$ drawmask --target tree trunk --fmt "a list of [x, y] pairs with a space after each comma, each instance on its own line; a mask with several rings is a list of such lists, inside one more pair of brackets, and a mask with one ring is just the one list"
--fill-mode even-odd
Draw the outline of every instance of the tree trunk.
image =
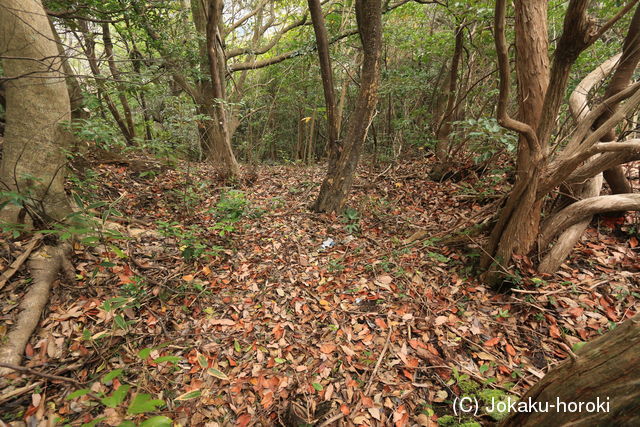
[[338, 139], [339, 139], [338, 131], [339, 125], [336, 112], [336, 102], [333, 73], [330, 56], [328, 35], [320, 2], [320, 0], [308, 0], [309, 9], [314, 29], [319, 58], [320, 68], [324, 94], [327, 116], [328, 146], [329, 158], [328, 162], [330, 171], [336, 168], [341, 149]]
[[116, 86], [118, 93], [118, 98], [122, 107], [123, 112], [125, 119], [125, 123], [128, 130], [129, 139], [132, 141], [136, 138], [133, 116], [126, 94], [124, 85], [120, 81], [122, 77], [114, 59], [113, 50], [113, 44], [111, 36], [110, 27], [109, 23], [104, 23], [102, 26], [103, 33], [102, 34], [105, 52], [107, 59], [109, 69], [113, 78], [116, 82]]
[[[605, 99], [619, 92], [628, 86], [637, 67], [640, 60], [640, 7], [637, 7], [630, 24], [628, 32], [623, 45], [623, 55], [614, 75], [609, 85], [605, 94]], [[622, 166], [620, 165], [607, 170], [603, 174], [613, 194], [618, 194], [631, 193], [633, 189], [630, 183], [627, 179]], [[615, 141], [615, 132], [611, 131], [602, 141]], [[604, 116], [596, 122], [596, 125], [603, 123], [608, 117]]]
[[0, 5], [0, 49], [5, 57], [3, 61], [7, 105], [5, 134], [0, 172], [0, 178], [3, 191], [17, 192], [26, 197], [25, 210], [8, 204], [0, 215], [4, 221], [15, 223], [24, 222], [24, 214], [29, 214], [34, 222], [47, 222], [51, 220], [62, 220], [71, 210], [63, 188], [66, 169], [66, 160], [64, 150], [69, 145], [70, 137], [63, 124], [71, 120], [70, 103], [63, 68], [63, 60], [60, 56], [47, 16], [39, 0], [1, 0]]
[[441, 168], [441, 175], [446, 172], [449, 152], [449, 135], [452, 128], [452, 124], [456, 119], [456, 96], [458, 85], [459, 66], [463, 50], [464, 34], [464, 25], [459, 25], [455, 30], [455, 46], [446, 87], [446, 105], [444, 113], [436, 129], [436, 140], [437, 138], [435, 153], [437, 160], [442, 163]]
[[[494, 262], [500, 267], [509, 263], [513, 254], [527, 254], [533, 246], [538, 230], [543, 202], [536, 198], [538, 180], [540, 172], [534, 164], [533, 154], [525, 136], [521, 134], [518, 147], [516, 182], [506, 204], [501, 213], [497, 224], [492, 232], [486, 254], [482, 260], [481, 267], [486, 268]], [[548, 38], [547, 31], [547, 0], [517, 0], [515, 4], [516, 66], [518, 89], [518, 120], [534, 129], [538, 126], [541, 116], [544, 99], [549, 80]]]
[[84, 42], [83, 49], [96, 84], [99, 99], [104, 99], [108, 109], [121, 132], [127, 144], [132, 145], [134, 144], [133, 136], [125, 120], [123, 120], [117, 107], [109, 95], [108, 90], [105, 84], [105, 77], [101, 73], [95, 47], [96, 44], [93, 32], [89, 28], [87, 22], [79, 19], [77, 25], [81, 32], [84, 38]]
[[369, 127], [374, 116], [380, 79], [380, 65], [382, 37], [381, 10], [381, 0], [356, 0], [356, 16], [360, 38], [363, 46], [364, 58], [362, 67], [360, 88], [355, 108], [349, 123], [347, 132], [341, 153], [334, 169], [328, 171], [312, 209], [318, 212], [339, 212], [343, 209], [352, 186], [355, 172]]
[[636, 316], [576, 351], [576, 359], [566, 361], [553, 369], [521, 398], [519, 404], [528, 405], [535, 402], [537, 410], [527, 412], [514, 411], [499, 425], [504, 426], [531, 426], [560, 425], [585, 426], [625, 426], [640, 425], [640, 356], [640, 320]]
[[[546, 0], [516, 1], [516, 70], [518, 78], [520, 112], [518, 121], [513, 119], [507, 113], [509, 90], [509, 58], [505, 35], [506, 0], [497, 0], [494, 29], [500, 76], [500, 94], [498, 102], [498, 120], [501, 125], [520, 134], [518, 152], [516, 182], [497, 220], [481, 263], [482, 268], [495, 266], [485, 273], [485, 281], [496, 285], [502, 282], [511, 265], [514, 255], [526, 256], [531, 253], [539, 235], [542, 204], [545, 197], [559, 186], [571, 181], [573, 175], [583, 162], [595, 162], [607, 152], [638, 149], [638, 142], [628, 142], [624, 145], [598, 142], [603, 137], [640, 104], [639, 86], [630, 87], [605, 100], [583, 119], [578, 122], [566, 145], [549, 147], [567, 87], [572, 66], [580, 54], [598, 39], [636, 4], [629, 2], [602, 26], [596, 25], [596, 20], [588, 15], [589, 0], [570, 0], [565, 14], [562, 34], [558, 40], [551, 68], [548, 73], [548, 49], [546, 19], [547, 4]], [[630, 205], [626, 199], [609, 199], [603, 201], [596, 197], [584, 200], [587, 205], [591, 202], [607, 203], [606, 208]], [[577, 220], [561, 222], [561, 226], [570, 227], [587, 218], [581, 212], [568, 210], [558, 214], [581, 214]], [[607, 111], [612, 111], [603, 123], [594, 127], [596, 119]], [[592, 178], [602, 171], [592, 169], [593, 173], [584, 179]], [[565, 230], [554, 229], [554, 235]], [[541, 247], [547, 247], [548, 239]]]
[[[571, 112], [577, 122], [587, 116], [590, 111], [587, 101], [587, 95], [596, 84], [607, 76], [615, 66], [615, 71], [605, 91], [605, 98], [611, 97], [629, 86], [633, 74], [640, 60], [640, 8], [637, 7], [624, 42], [622, 53], [606, 61], [583, 80], [574, 91], [569, 101]], [[591, 221], [592, 215], [562, 231], [556, 242], [540, 263], [538, 270], [543, 273], [554, 273], [569, 254], [571, 250]], [[600, 193], [602, 185], [602, 173], [597, 176], [589, 179], [583, 183], [574, 184], [568, 187], [566, 193], [571, 193], [575, 200], [597, 197]], [[622, 167], [619, 165], [604, 172], [605, 180], [607, 178], [613, 194], [626, 194], [632, 191], [631, 187], [623, 172]], [[594, 123], [596, 128], [607, 121], [611, 116], [615, 105], [611, 105]], [[601, 138], [604, 143], [616, 140], [616, 132], [612, 129]], [[565, 208], [567, 204], [567, 197], [561, 197], [559, 208]], [[546, 245], [541, 245], [539, 251], [546, 251]]]
[[[210, 96], [205, 96], [203, 100], [206, 105], [204, 109], [211, 119], [206, 122], [206, 152], [209, 159], [220, 171], [223, 177], [227, 179], [236, 179], [240, 177], [240, 169], [232, 149], [228, 125], [226, 108], [224, 103], [226, 98], [225, 72], [226, 62], [222, 44], [220, 27], [222, 18], [223, 0], [209, 0], [206, 15], [206, 24], [205, 28], [206, 44], [210, 82]], [[195, 4], [199, 2], [191, 2]]]

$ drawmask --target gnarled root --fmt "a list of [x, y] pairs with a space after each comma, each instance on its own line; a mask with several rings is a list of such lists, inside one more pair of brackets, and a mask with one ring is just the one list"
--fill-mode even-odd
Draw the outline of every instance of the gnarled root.
[[[0, 348], [0, 361], [8, 364], [19, 365], [25, 348], [31, 335], [37, 326], [42, 312], [48, 302], [51, 286], [56, 279], [60, 270], [67, 272], [70, 263], [67, 258], [71, 251], [71, 246], [67, 244], [57, 246], [44, 246], [36, 252], [31, 255], [28, 264], [33, 281], [29, 290], [22, 300], [20, 313], [14, 328], [7, 336], [7, 343]], [[5, 375], [12, 371], [6, 368], [1, 368], [0, 375]]]

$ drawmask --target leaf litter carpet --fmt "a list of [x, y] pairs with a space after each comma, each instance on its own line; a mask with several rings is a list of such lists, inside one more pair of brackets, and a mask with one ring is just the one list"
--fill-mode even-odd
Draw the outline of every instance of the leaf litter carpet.
[[[519, 396], [554, 364], [567, 358], [574, 344], [591, 339], [636, 313], [640, 305], [637, 217], [627, 216], [626, 221], [596, 220], [558, 275], [543, 278], [532, 275], [529, 260], [521, 260], [512, 291], [499, 293], [478, 283], [472, 272], [481, 250], [482, 236], [446, 240], [447, 232], [490, 219], [505, 188], [498, 186], [487, 191], [479, 180], [437, 183], [426, 179], [428, 163], [416, 163], [360, 172], [346, 215], [316, 215], [308, 210], [324, 171], [320, 167], [272, 166], [253, 171], [254, 183], [234, 192], [209, 179], [214, 173], [205, 166], [184, 165], [144, 176], [115, 164], [95, 165], [94, 172], [76, 192], [109, 202], [93, 210], [107, 218], [112, 230], [89, 242], [74, 244], [75, 283], [61, 278], [54, 286], [48, 307], [27, 348], [23, 365], [39, 371], [68, 376], [94, 392], [108, 395], [125, 383], [166, 403], [150, 413], [168, 416], [181, 425], [296, 425], [437, 425], [437, 419], [453, 414], [451, 402], [474, 388]], [[0, 412], [5, 422], [23, 420], [33, 425], [58, 417], [74, 425], [100, 418], [105, 426], [143, 418], [126, 413], [128, 400], [113, 409], [96, 403], [87, 395], [65, 400], [79, 385], [16, 372], [0, 395]], [[30, 279], [24, 267], [1, 291], [0, 339], [11, 326]], [[29, 239], [3, 237], [3, 269], [22, 251]], [[436, 237], [405, 243], [416, 230]], [[220, 220], [223, 210], [238, 214], [232, 221]], [[120, 376], [104, 382], [103, 375], [121, 369]], [[233, 195], [235, 206], [220, 201], [223, 194]], [[493, 419], [485, 414], [474, 420], [489, 425]]]

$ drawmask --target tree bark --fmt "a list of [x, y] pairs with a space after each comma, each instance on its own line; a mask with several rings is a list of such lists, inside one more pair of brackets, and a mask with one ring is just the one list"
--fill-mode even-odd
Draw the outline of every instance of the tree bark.
[[8, 204], [1, 213], [2, 220], [14, 223], [24, 222], [24, 214], [28, 213], [35, 222], [45, 222], [64, 219], [71, 211], [64, 189], [66, 166], [65, 150], [70, 142], [70, 135], [63, 125], [71, 120], [70, 103], [63, 68], [63, 58], [60, 57], [48, 18], [39, 0], [1, 0], [0, 5], [0, 49], [6, 57], [3, 61], [7, 109], [3, 151], [0, 166], [0, 179], [3, 190], [20, 193], [26, 200], [24, 209]]
[[[615, 71], [605, 91], [605, 98], [607, 99], [621, 92], [629, 86], [634, 71], [640, 59], [640, 8], [637, 7], [623, 44], [623, 52], [606, 61], [584, 79], [573, 92], [569, 100], [569, 106], [572, 114], [576, 121], [584, 120], [591, 111], [587, 102], [587, 95], [596, 84], [604, 79], [615, 67]], [[546, 253], [537, 270], [542, 273], [553, 273], [558, 269], [591, 221], [593, 216], [589, 215], [577, 223], [556, 232], [561, 233], [550, 251]], [[570, 193], [574, 200], [590, 199], [599, 195], [602, 187], [602, 173], [583, 182], [571, 185], [564, 185], [565, 193]], [[624, 174], [621, 165], [617, 166], [604, 172], [605, 179], [609, 176], [609, 184], [614, 194], [626, 194], [632, 191], [631, 187]], [[610, 119], [617, 104], [613, 104], [593, 123], [596, 129]], [[599, 140], [603, 142], [615, 141], [616, 137], [615, 130], [611, 129]], [[559, 209], [565, 208], [570, 201], [566, 195], [560, 198]], [[546, 250], [546, 244], [542, 243], [538, 249], [542, 252]], [[554, 220], [555, 216], [551, 216], [550, 222]]]
[[[498, 105], [498, 120], [501, 125], [520, 134], [515, 184], [494, 226], [481, 263], [481, 268], [490, 268], [483, 274], [486, 281], [495, 285], [501, 284], [510, 267], [514, 255], [526, 256], [531, 253], [538, 237], [543, 199], [555, 188], [563, 183], [580, 164], [606, 151], [616, 151], [615, 147], [597, 141], [623, 119], [640, 101], [633, 87], [620, 92], [599, 105], [583, 120], [578, 123], [566, 147], [549, 146], [567, 86], [571, 67], [582, 51], [592, 44], [608, 29], [633, 7], [635, 3], [627, 3], [607, 22], [599, 28], [587, 12], [588, 0], [570, 0], [564, 19], [563, 31], [555, 51], [550, 71], [547, 75], [548, 47], [546, 22], [547, 2], [543, 0], [515, 2], [516, 20], [516, 71], [518, 76], [520, 115], [519, 120], [512, 120], [507, 113], [509, 85], [509, 60], [505, 34], [506, 0], [496, 0], [495, 37], [500, 76], [500, 93]], [[602, 125], [592, 131], [591, 126], [600, 114], [624, 100], [624, 104], [614, 110]], [[638, 145], [628, 144], [624, 148], [633, 151]]]
[[[640, 371], [638, 367], [640, 363], [640, 320], [637, 316], [619, 325], [613, 330], [585, 345], [576, 352], [576, 360], [571, 359], [554, 368], [519, 400], [524, 403], [537, 403], [539, 408], [549, 407], [546, 411], [512, 412], [499, 426], [516, 426], [520, 427], [554, 425], [591, 426], [623, 426], [640, 425]], [[603, 403], [600, 411], [590, 410], [589, 402]], [[571, 404], [583, 402], [582, 410], [571, 411]], [[565, 406], [558, 407], [558, 402], [563, 402]]]
[[342, 151], [334, 169], [328, 171], [312, 209], [318, 212], [339, 212], [343, 209], [352, 186], [355, 172], [368, 131], [370, 125], [374, 115], [377, 102], [380, 77], [382, 33], [381, 14], [381, 0], [356, 0], [355, 6], [358, 29], [363, 48], [364, 58], [362, 67], [360, 88], [354, 111], [350, 120]]

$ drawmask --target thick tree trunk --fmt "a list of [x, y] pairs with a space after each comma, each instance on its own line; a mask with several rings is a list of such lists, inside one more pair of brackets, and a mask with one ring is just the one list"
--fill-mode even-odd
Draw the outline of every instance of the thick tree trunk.
[[[70, 137], [63, 124], [71, 119], [69, 96], [63, 71], [63, 60], [60, 56], [47, 16], [39, 0], [1, 0], [0, 5], [0, 50], [7, 59], [3, 59], [7, 109], [2, 161], [0, 165], [0, 179], [3, 191], [17, 192], [26, 198], [27, 212], [37, 221], [62, 220], [71, 211], [64, 189], [64, 181], [66, 160], [64, 150], [69, 145]], [[0, 215], [3, 220], [15, 223], [24, 222], [24, 211], [8, 204]]]
[[613, 330], [585, 345], [576, 352], [576, 359], [570, 359], [553, 369], [521, 398], [519, 403], [525, 405], [536, 404], [537, 409], [526, 412], [514, 411], [499, 425], [520, 427], [529, 426], [563, 425], [582, 426], [625, 426], [640, 425], [640, 350], [640, 320], [637, 316], [619, 325]]
[[312, 208], [318, 212], [339, 212], [343, 209], [352, 186], [355, 172], [369, 127], [373, 118], [378, 98], [378, 90], [380, 78], [380, 66], [382, 35], [381, 12], [381, 0], [356, 0], [356, 15], [360, 37], [363, 46], [364, 58], [362, 67], [360, 88], [355, 109], [350, 120], [347, 133], [340, 156], [334, 169], [329, 171], [321, 186], [319, 194]]

